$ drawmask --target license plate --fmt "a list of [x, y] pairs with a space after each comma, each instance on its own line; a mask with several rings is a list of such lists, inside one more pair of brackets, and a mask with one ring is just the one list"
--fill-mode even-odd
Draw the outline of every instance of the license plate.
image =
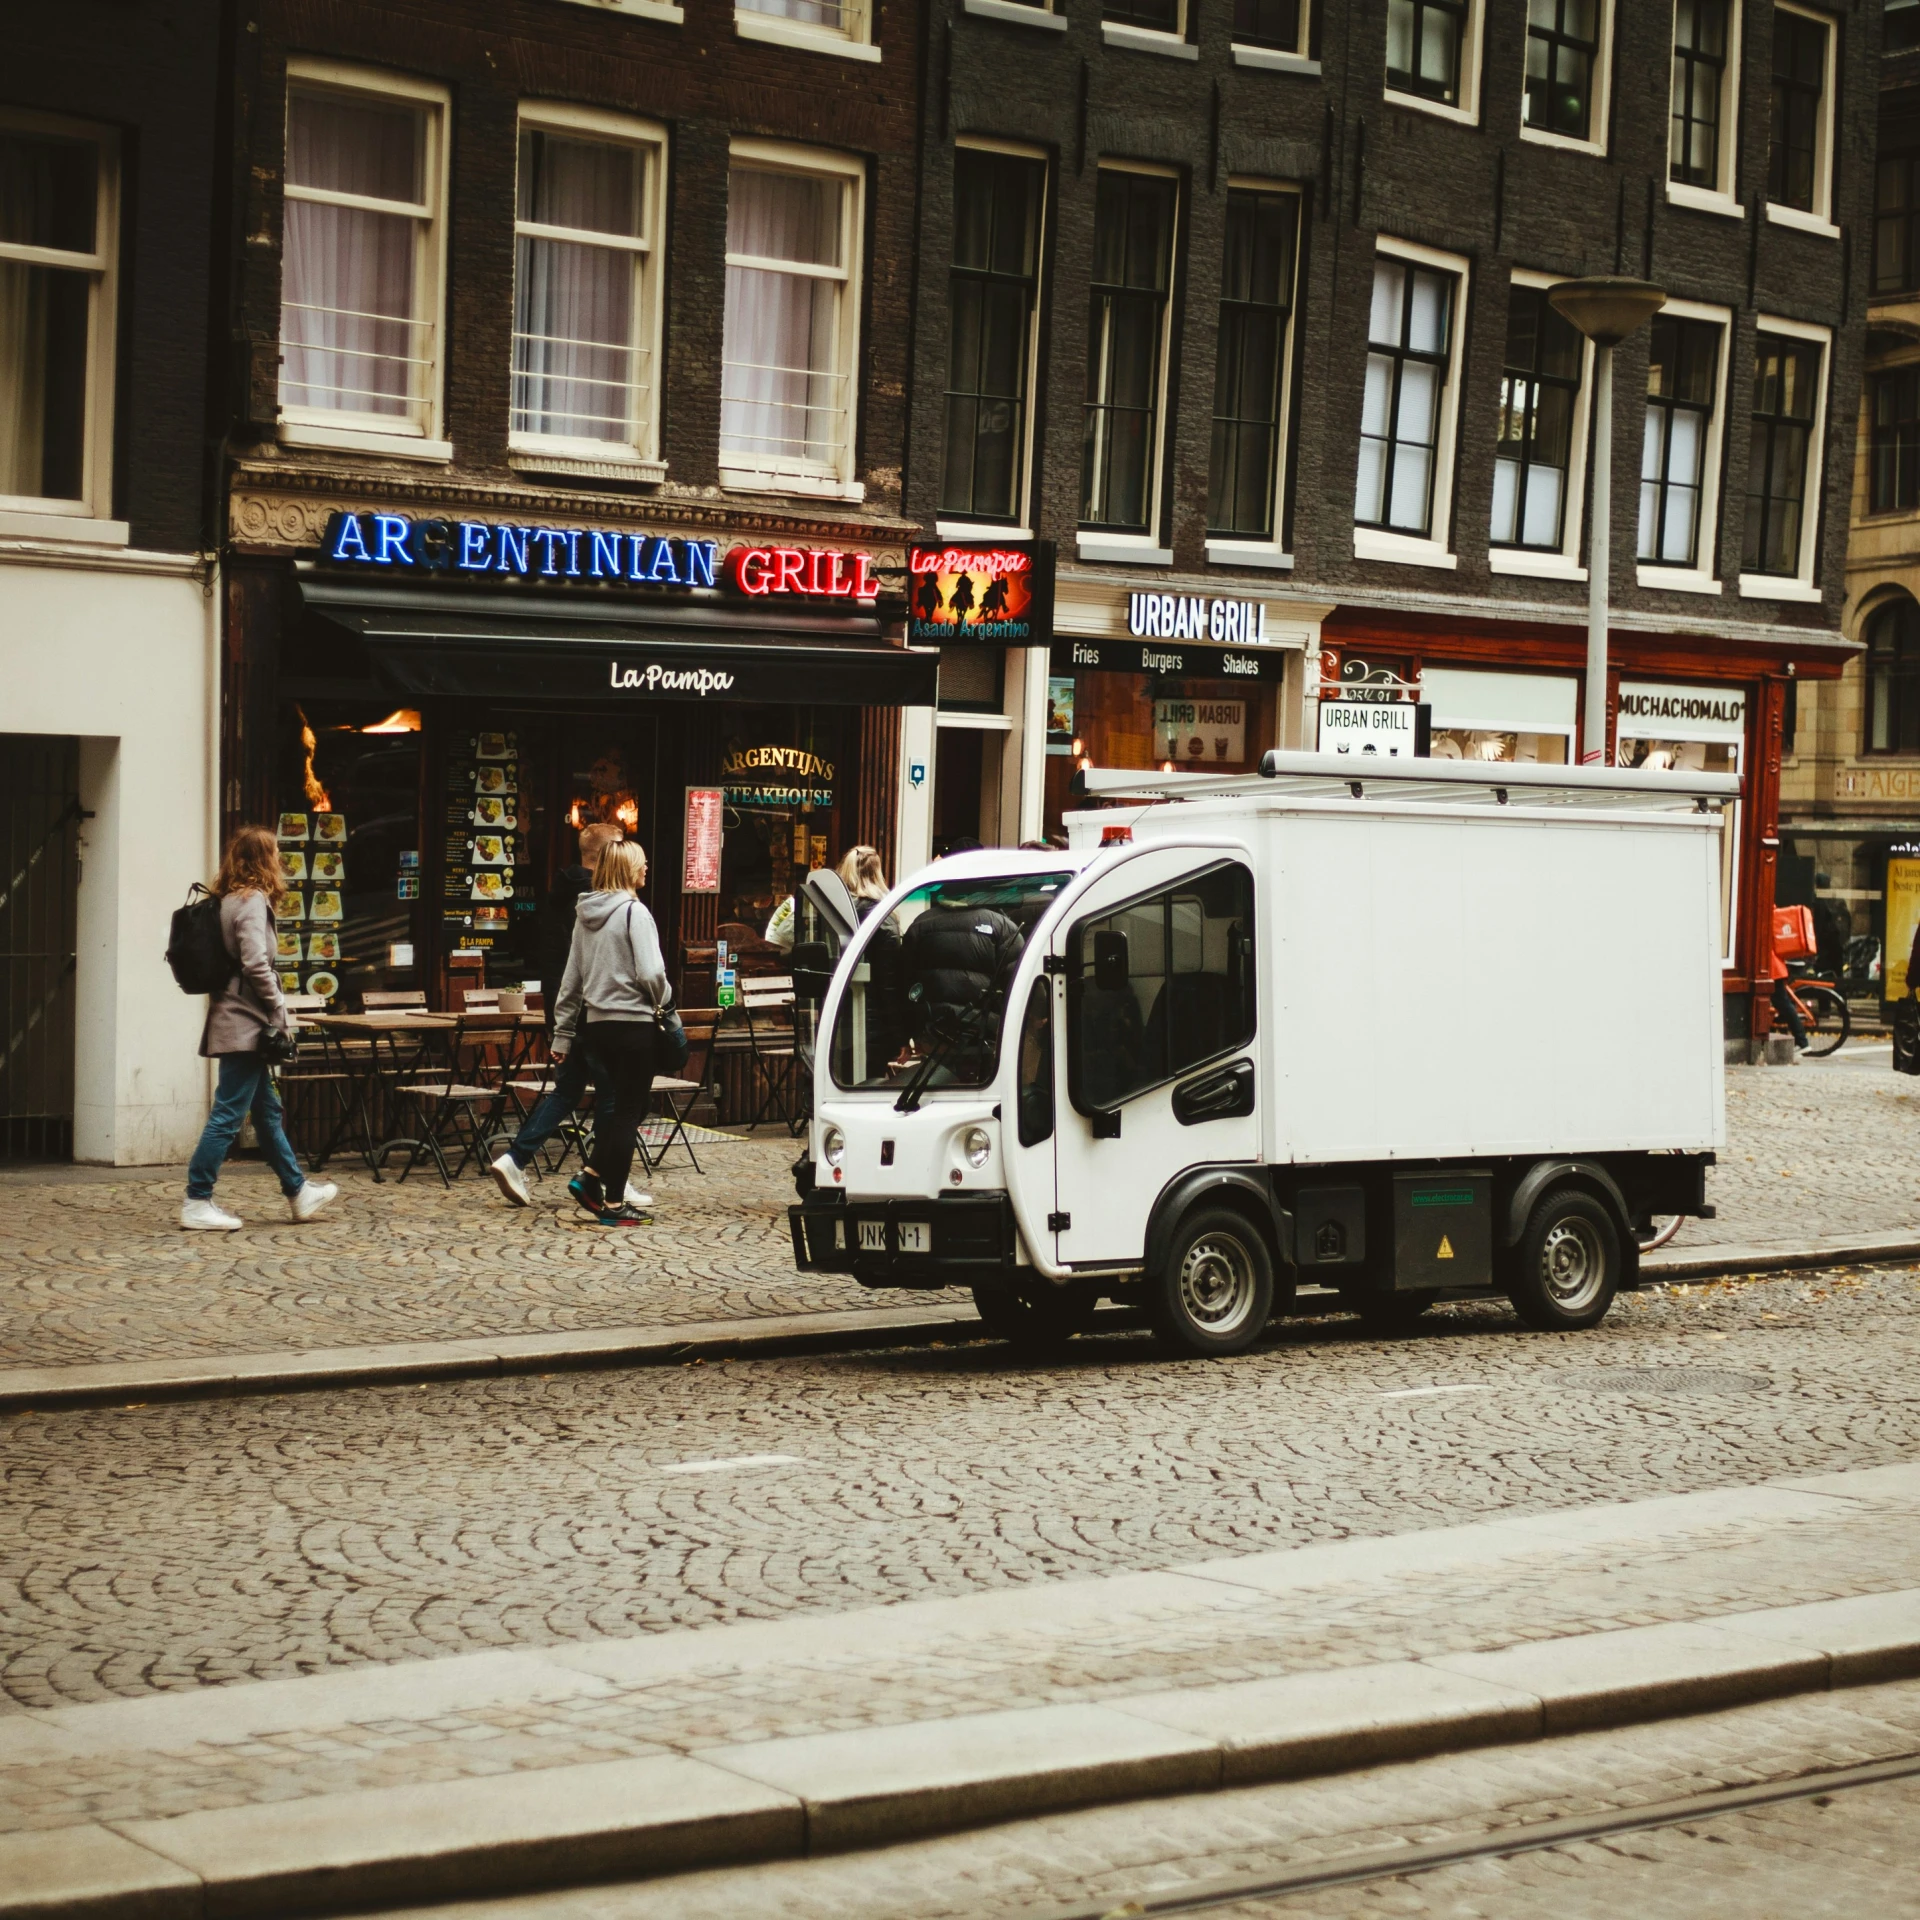
[[897, 1224], [898, 1251], [902, 1253], [929, 1253], [931, 1249], [931, 1223], [904, 1222]]
[[860, 1250], [882, 1252], [886, 1251], [885, 1221], [863, 1220], [858, 1223]]

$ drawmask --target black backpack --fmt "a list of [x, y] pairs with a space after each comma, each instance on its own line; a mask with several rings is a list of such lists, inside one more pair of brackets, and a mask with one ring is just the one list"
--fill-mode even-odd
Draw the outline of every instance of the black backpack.
[[213, 995], [223, 990], [236, 972], [236, 963], [228, 951], [222, 933], [219, 898], [197, 881], [190, 890], [187, 902], [172, 914], [166, 960], [181, 990], [190, 995]]

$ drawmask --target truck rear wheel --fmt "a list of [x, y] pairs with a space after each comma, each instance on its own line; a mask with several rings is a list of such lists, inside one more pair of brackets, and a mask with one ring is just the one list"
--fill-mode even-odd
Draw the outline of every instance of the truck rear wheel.
[[1088, 1329], [1098, 1307], [1098, 1296], [1077, 1285], [1058, 1288], [1039, 1280], [1029, 1294], [1009, 1286], [978, 1284], [971, 1288], [976, 1308], [989, 1333], [1030, 1354], [1057, 1351], [1075, 1334]]
[[1509, 1298], [1519, 1317], [1543, 1332], [1580, 1330], [1596, 1325], [1607, 1313], [1623, 1273], [1623, 1257], [1619, 1229], [1607, 1205], [1582, 1188], [1564, 1186], [1551, 1189], [1535, 1203], [1514, 1254]]
[[1274, 1295], [1273, 1262], [1263, 1237], [1245, 1216], [1228, 1208], [1196, 1211], [1181, 1222], [1161, 1271], [1150, 1279], [1149, 1302], [1154, 1327], [1163, 1344], [1189, 1355], [1218, 1356], [1243, 1351], [1255, 1342], [1271, 1317]]

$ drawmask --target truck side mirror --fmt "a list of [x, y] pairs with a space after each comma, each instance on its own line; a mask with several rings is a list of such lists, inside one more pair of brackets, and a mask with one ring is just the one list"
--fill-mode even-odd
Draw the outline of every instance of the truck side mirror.
[[1128, 982], [1130, 967], [1128, 938], [1125, 934], [1115, 931], [1096, 931], [1093, 937], [1093, 963], [1094, 985], [1104, 991], [1124, 990]]
[[831, 982], [834, 963], [826, 942], [800, 942], [794, 947], [790, 960], [797, 999], [816, 1004], [822, 1000]]

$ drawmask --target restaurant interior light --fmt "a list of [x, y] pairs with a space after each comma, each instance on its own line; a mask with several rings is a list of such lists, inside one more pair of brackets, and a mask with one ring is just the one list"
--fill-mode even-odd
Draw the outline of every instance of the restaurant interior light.
[[395, 710], [384, 719], [361, 729], [364, 734], [397, 734], [419, 732], [422, 724], [419, 712], [411, 709], [401, 708]]

